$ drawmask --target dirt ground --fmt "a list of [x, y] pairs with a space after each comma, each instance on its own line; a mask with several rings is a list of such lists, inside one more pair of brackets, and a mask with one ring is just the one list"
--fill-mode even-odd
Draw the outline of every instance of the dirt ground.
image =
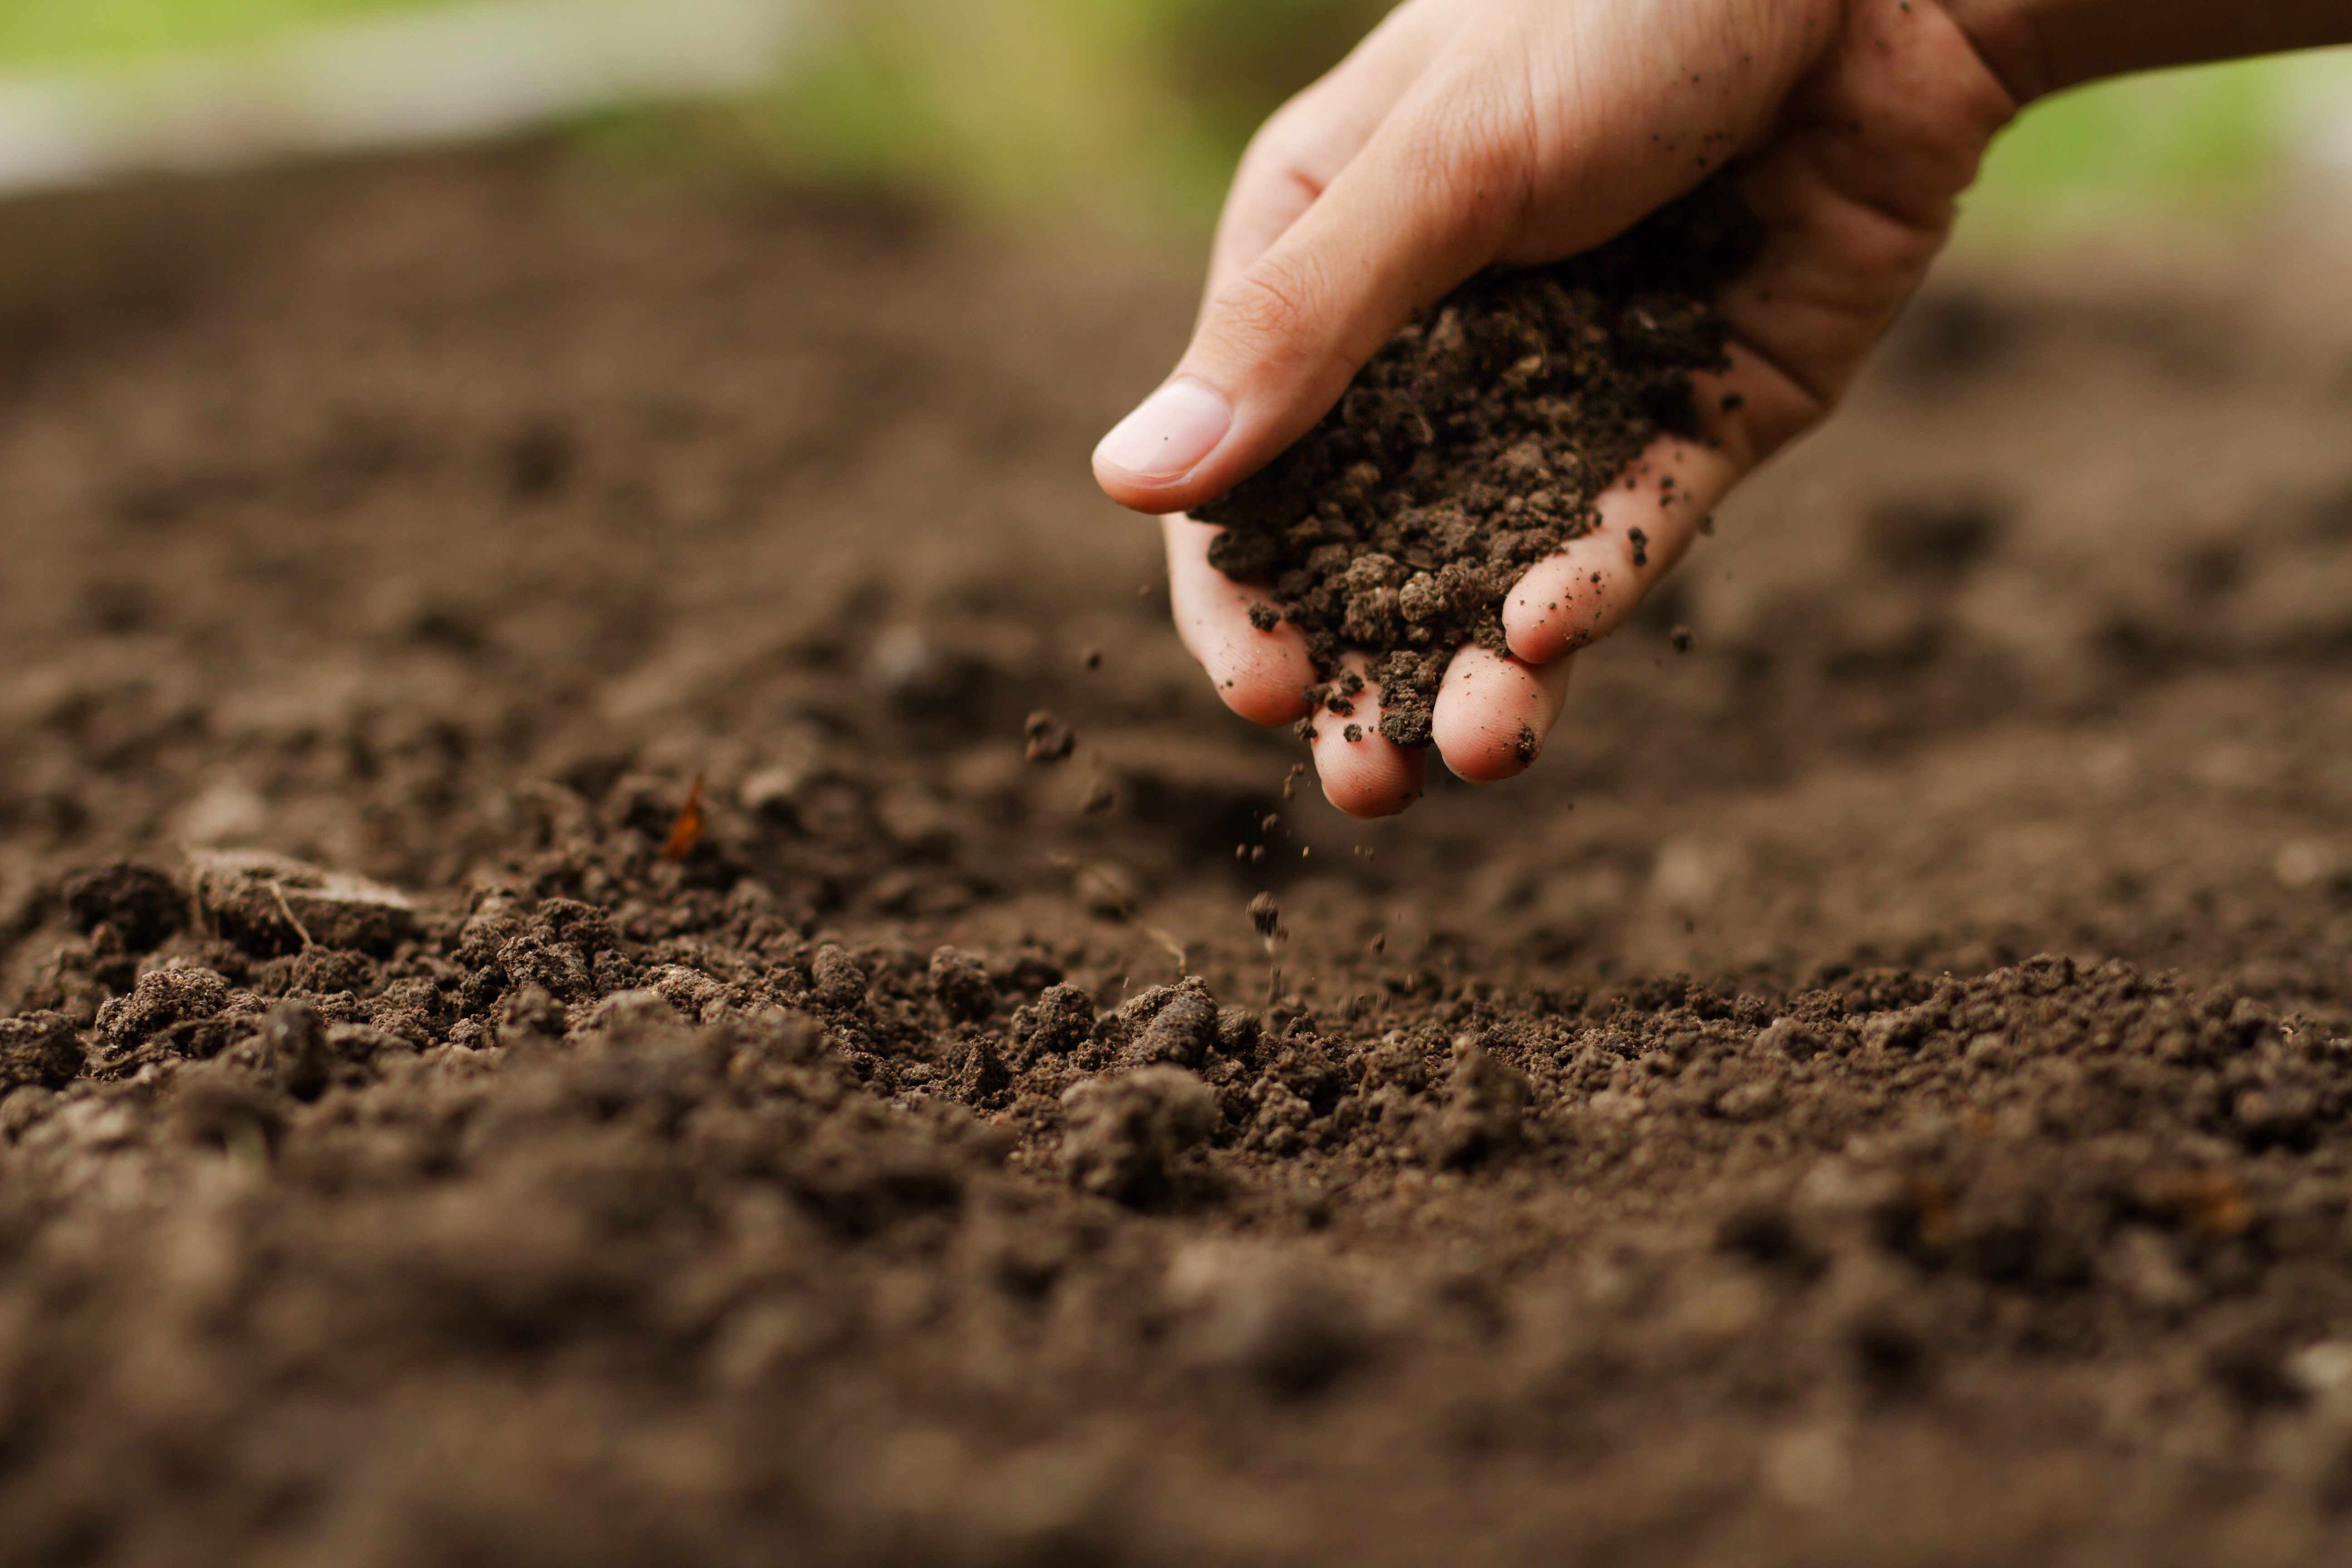
[[[2117, 1563], [2341, 1562], [2352, 1542], [2352, 301], [2307, 211], [2210, 241], [1952, 268], [1919, 304], [1842, 420], [1746, 491], [1641, 623], [1583, 658], [1567, 721], [1530, 775], [1366, 828], [1286, 785], [1297, 744], [1225, 716], [1167, 627], [1150, 530], [1092, 493], [1086, 450], [1181, 342], [1191, 267], [1094, 240], [1006, 239], [904, 211], [730, 188], [691, 195], [522, 152], [57, 199], [0, 216], [0, 1562], [36, 1563]], [[1026, 761], [1024, 720], [1049, 709], [1077, 736], [1067, 761]], [[680, 861], [661, 853], [698, 775], [704, 832]]]

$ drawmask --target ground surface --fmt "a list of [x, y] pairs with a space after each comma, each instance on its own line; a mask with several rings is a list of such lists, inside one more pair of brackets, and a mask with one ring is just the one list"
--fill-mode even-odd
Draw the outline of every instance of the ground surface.
[[[2306, 214], [2232, 247], [1948, 274], [1838, 425], [1751, 489], [1642, 623], [1584, 659], [1568, 720], [1530, 776], [1363, 829], [1284, 784], [1295, 745], [1228, 719], [1175, 647], [1145, 529], [1089, 493], [1087, 445], [1171, 353], [1187, 315], [1185, 269], [777, 197], [680, 198], [517, 156], [77, 200], [0, 219], [0, 1559], [30, 1563], [2111, 1563], [2341, 1561], [2352, 1527], [2352, 315]], [[1045, 707], [1077, 731], [1068, 762], [1024, 762], [1024, 718]], [[682, 864], [658, 853], [698, 773], [708, 827]], [[1271, 963], [1244, 906], [1264, 891], [1282, 911]]]

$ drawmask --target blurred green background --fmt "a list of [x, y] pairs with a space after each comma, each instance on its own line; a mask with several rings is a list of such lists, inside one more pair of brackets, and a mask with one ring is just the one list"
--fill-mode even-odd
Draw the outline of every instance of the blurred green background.
[[[753, 164], [811, 178], [926, 187], [982, 210], [1076, 209], [1131, 226], [1194, 233], [1206, 224], [1241, 144], [1265, 112], [1340, 56], [1385, 7], [1379, 0], [808, 0], [823, 24], [772, 89], [719, 107], [608, 109], [574, 127], [586, 144], [617, 155]], [[2000, 142], [1969, 205], [1963, 238], [1999, 244], [2140, 216], [2221, 217], [2285, 178], [2330, 116], [2340, 138], [2352, 119], [2352, 56], [2332, 53], [2168, 73], [2080, 91], [2036, 107]], [[165, 58], [256, 50], [296, 30], [392, 10], [423, 10], [452, 0], [0, 0], [0, 76], [121, 72]]]
[[[118, 62], [137, 58], [250, 46], [294, 26], [393, 8], [403, 0], [0, 0], [0, 68], [12, 69]], [[431, 5], [434, 0], [404, 0], [412, 5]]]

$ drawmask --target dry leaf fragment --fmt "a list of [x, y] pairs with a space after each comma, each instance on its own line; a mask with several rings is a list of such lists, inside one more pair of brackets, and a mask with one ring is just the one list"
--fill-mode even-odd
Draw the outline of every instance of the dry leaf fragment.
[[702, 841], [707, 827], [703, 812], [705, 776], [698, 773], [690, 787], [661, 851], [662, 858], [673, 863], [682, 863]]

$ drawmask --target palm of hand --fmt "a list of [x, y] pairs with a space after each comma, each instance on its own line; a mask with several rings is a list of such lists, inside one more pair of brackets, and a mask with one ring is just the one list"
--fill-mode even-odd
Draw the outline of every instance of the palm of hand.
[[[1560, 712], [1571, 652], [1614, 629], [1688, 547], [1703, 518], [1738, 479], [1827, 412], [1934, 258], [1985, 145], [2017, 107], [1956, 24], [1931, 0], [1758, 5], [1754, 0], [1678, 0], [1636, 7], [1538, 0], [1409, 0], [1348, 62], [1272, 120], [1245, 160], [1221, 229], [1201, 331], [1180, 371], [1230, 400], [1234, 430], [1201, 464], [1166, 482], [1097, 467], [1117, 500], [1163, 513], [1176, 626], [1230, 707], [1260, 724], [1299, 719], [1313, 673], [1295, 629], [1256, 630], [1246, 613], [1258, 593], [1225, 579], [1206, 562], [1213, 529], [1180, 515], [1259, 467], [1322, 415], [1353, 372], [1407, 315], [1485, 264], [1546, 261], [1586, 248], [1673, 197], [1736, 150], [1743, 195], [1768, 231], [1759, 263], [1718, 301], [1733, 332], [1730, 370], [1701, 386], [1702, 438], [1662, 437], [1600, 501], [1600, 526], [1525, 575], [1505, 605], [1509, 658], [1467, 646], [1452, 661], [1434, 713], [1435, 747], [1457, 775], [1485, 783], [1519, 773]], [[1399, 812], [1421, 794], [1424, 759], [1378, 736], [1376, 690], [1358, 700], [1360, 726], [1319, 725], [1313, 753], [1328, 798], [1366, 817]]]

